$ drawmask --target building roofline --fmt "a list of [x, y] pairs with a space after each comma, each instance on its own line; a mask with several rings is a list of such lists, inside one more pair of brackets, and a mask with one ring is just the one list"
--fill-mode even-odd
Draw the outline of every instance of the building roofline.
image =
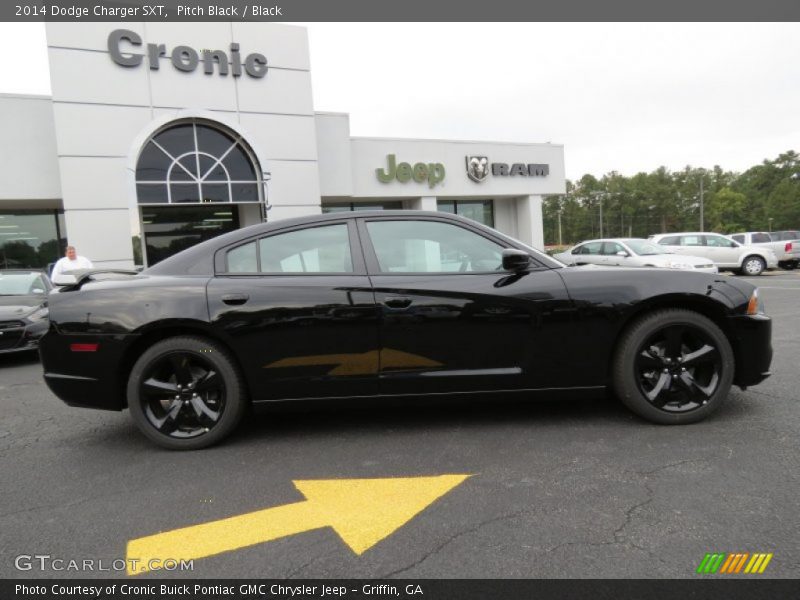
[[12, 98], [25, 99], [48, 100], [52, 100], [52, 95], [29, 94], [21, 93], [0, 93], [0, 98]]
[[563, 144], [544, 142], [519, 142], [488, 140], [458, 140], [435, 138], [412, 138], [390, 137], [373, 137], [351, 136], [350, 141], [380, 141], [403, 142], [417, 142], [428, 143], [433, 142], [437, 143], [460, 144], [492, 144], [510, 146], [523, 146], [527, 147], [534, 146], [539, 146], [555, 148], [564, 148]]

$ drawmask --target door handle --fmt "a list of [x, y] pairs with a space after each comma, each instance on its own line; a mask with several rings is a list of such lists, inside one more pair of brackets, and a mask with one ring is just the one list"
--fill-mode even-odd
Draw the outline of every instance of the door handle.
[[397, 296], [399, 297], [390, 297], [384, 300], [384, 305], [390, 308], [397, 309], [403, 309], [409, 307], [412, 303], [412, 298]]
[[234, 294], [226, 294], [221, 297], [223, 303], [227, 305], [235, 306], [244, 304], [248, 301], [249, 297], [247, 294], [239, 293]]

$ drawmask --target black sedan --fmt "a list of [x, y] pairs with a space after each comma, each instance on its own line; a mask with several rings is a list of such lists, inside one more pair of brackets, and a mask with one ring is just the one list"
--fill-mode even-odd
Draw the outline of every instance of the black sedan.
[[32, 270], [5, 270], [0, 270], [0, 354], [6, 353], [35, 350], [41, 338], [48, 329], [47, 295], [52, 286], [48, 278], [43, 272]]
[[766, 379], [771, 359], [771, 320], [764, 314], [755, 286], [724, 276], [658, 269], [569, 268], [528, 246], [472, 221], [448, 214], [402, 211], [329, 214], [257, 225], [222, 235], [173, 256], [136, 275], [87, 275], [50, 296], [50, 328], [40, 344], [45, 380], [53, 392], [70, 405], [115, 410], [129, 408], [134, 421], [149, 439], [171, 449], [194, 449], [214, 444], [232, 432], [250, 403], [285, 400], [515, 392], [548, 396], [560, 391], [597, 393], [609, 387], [632, 411], [653, 422], [667, 424], [691, 423], [707, 417], [725, 401], [732, 383], [745, 388]]

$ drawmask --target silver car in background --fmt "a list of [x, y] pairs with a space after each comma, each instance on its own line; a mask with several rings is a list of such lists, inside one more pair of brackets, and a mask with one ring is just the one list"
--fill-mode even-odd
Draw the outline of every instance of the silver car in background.
[[585, 241], [562, 253], [554, 254], [555, 258], [568, 265], [580, 266], [589, 264], [607, 266], [669, 268], [673, 269], [692, 270], [707, 273], [717, 273], [718, 269], [710, 259], [706, 258], [675, 254], [667, 251], [662, 247], [647, 240], [636, 238], [610, 238]]
[[709, 232], [683, 232], [651, 235], [649, 239], [669, 251], [682, 255], [700, 256], [711, 260], [721, 270], [729, 270], [736, 271], [743, 275], [756, 276], [768, 269], [774, 269], [778, 267], [778, 259], [774, 251], [769, 248], [761, 246], [749, 246], [743, 245], [726, 236]]

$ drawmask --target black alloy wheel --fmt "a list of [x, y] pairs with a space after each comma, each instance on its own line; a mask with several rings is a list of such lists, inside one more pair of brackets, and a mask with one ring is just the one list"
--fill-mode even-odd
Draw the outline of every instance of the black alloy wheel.
[[716, 324], [701, 314], [686, 310], [662, 310], [643, 317], [633, 324], [624, 335], [615, 358], [614, 369], [614, 387], [617, 394], [628, 407], [641, 416], [658, 423], [688, 423], [698, 421], [717, 409], [727, 396], [733, 379], [734, 357], [728, 340]]
[[212, 445], [229, 434], [241, 418], [244, 406], [243, 391], [244, 387], [236, 367], [226, 351], [208, 340], [192, 337], [182, 337], [162, 340], [144, 352], [132, 369], [128, 384], [128, 401], [134, 421], [146, 436], [160, 445], [172, 449], [196, 449]]
[[653, 406], [667, 412], [685, 412], [701, 407], [709, 401], [719, 385], [722, 366], [720, 354], [713, 340], [700, 328], [682, 324], [674, 324], [661, 329], [648, 339], [640, 348], [635, 361], [635, 368], [639, 389]]

